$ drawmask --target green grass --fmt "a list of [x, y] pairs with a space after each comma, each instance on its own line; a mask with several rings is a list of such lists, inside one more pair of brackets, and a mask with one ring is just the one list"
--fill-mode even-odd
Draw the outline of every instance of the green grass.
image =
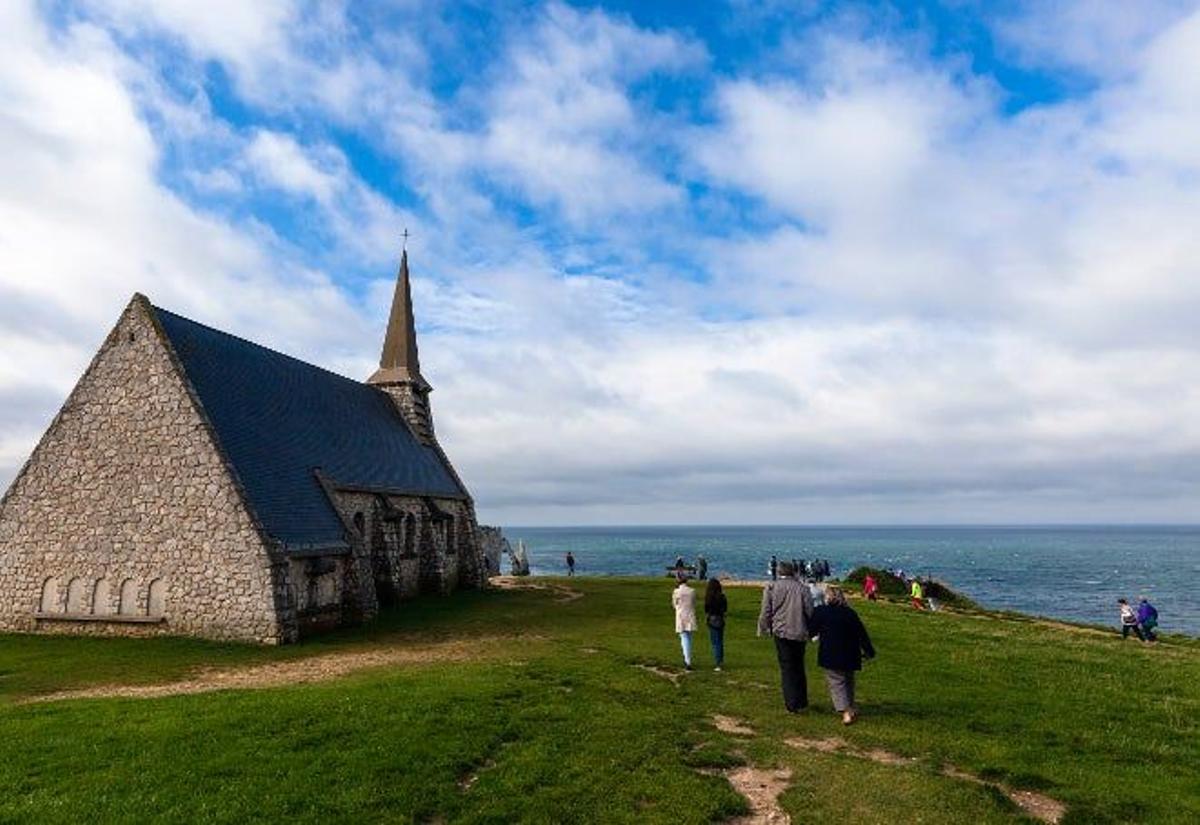
[[[792, 769], [792, 784], [780, 801], [798, 823], [833, 817], [852, 822], [1016, 822], [1021, 814], [994, 789], [941, 775], [946, 762], [995, 782], [1042, 791], [1069, 804], [1068, 822], [1200, 821], [1200, 644], [1180, 639], [1150, 647], [1107, 635], [1004, 616], [915, 612], [898, 604], [857, 604], [880, 653], [861, 677], [862, 720], [847, 730], [835, 719], [809, 649], [811, 711], [795, 718], [783, 712], [770, 640], [753, 638], [758, 592], [731, 588], [726, 672], [711, 672], [703, 632], [697, 637], [700, 667], [677, 686], [635, 665], [679, 666], [667, 581], [575, 579], [585, 598], [564, 604], [545, 591], [491, 592], [409, 602], [370, 626], [289, 648], [267, 649], [175, 639], [127, 640], [0, 636], [0, 821], [312, 821], [375, 820], [402, 822], [712, 822], [747, 810], [723, 778], [699, 770], [745, 764]], [[98, 699], [22, 704], [27, 696], [89, 685], [173, 680], [199, 667], [234, 667], [346, 650], [460, 638], [498, 638], [478, 661], [381, 668], [318, 684], [149, 699]], [[919, 759], [913, 767], [876, 764], [845, 755], [794, 750], [785, 738], [842, 736], [859, 748], [882, 748]], [[740, 717], [758, 732], [752, 739], [721, 735], [708, 721], [713, 712]]]

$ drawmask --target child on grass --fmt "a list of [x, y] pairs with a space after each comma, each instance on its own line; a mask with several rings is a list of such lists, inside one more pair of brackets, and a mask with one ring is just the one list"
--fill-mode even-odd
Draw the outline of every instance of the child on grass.
[[1143, 632], [1138, 622], [1137, 614], [1124, 598], [1120, 598], [1118, 601], [1122, 634], [1123, 640], [1128, 638], [1130, 632], [1133, 632], [1139, 640], [1146, 641]]

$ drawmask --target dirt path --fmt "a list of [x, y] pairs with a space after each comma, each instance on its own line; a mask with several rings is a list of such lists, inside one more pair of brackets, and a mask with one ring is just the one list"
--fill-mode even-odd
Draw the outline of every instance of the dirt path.
[[768, 770], [746, 766], [722, 772], [733, 788], [746, 799], [751, 809], [751, 814], [729, 820], [736, 825], [787, 825], [791, 822], [789, 815], [778, 805], [778, 798], [789, 786], [792, 774], [790, 770], [784, 769]]
[[[1065, 804], [1046, 795], [1032, 791], [1015, 789], [985, 780], [952, 765], [944, 765], [941, 772], [944, 776], [986, 787], [996, 788], [1028, 815], [1042, 822], [1059, 823], [1068, 810]], [[916, 758], [900, 755], [881, 749], [862, 750], [854, 747], [844, 740], [834, 737], [820, 739], [790, 738], [785, 743], [794, 748], [817, 751], [823, 753], [837, 753], [892, 766], [911, 766], [919, 763]]]
[[508, 590], [543, 590], [556, 594], [556, 601], [563, 603], [570, 602], [583, 598], [584, 593], [566, 585], [532, 581], [525, 577], [507, 576], [496, 576], [489, 579], [489, 584], [499, 589]]
[[185, 679], [173, 682], [147, 685], [106, 685], [51, 693], [29, 698], [24, 703], [40, 703], [75, 699], [120, 697], [129, 698], [150, 698], [236, 689], [256, 689], [304, 684], [331, 680], [362, 670], [378, 667], [473, 660], [495, 650], [497, 645], [504, 642], [512, 643], [512, 638], [475, 638], [468, 641], [454, 641], [389, 648], [380, 648], [342, 652], [240, 668], [220, 669], [214, 668], [204, 669]]

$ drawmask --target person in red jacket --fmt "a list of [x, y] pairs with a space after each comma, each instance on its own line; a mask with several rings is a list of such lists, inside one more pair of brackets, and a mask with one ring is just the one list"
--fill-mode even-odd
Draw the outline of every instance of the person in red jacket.
[[863, 587], [863, 593], [868, 600], [877, 601], [878, 586], [877, 582], [871, 573], [865, 576]]

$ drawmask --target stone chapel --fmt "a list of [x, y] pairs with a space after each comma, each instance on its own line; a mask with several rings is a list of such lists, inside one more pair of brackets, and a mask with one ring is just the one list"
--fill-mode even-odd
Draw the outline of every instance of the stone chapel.
[[407, 255], [403, 253], [379, 369], [363, 384], [161, 309], [139, 294], [135, 295], [0, 503], [0, 630], [111, 635], [173, 634], [274, 644], [291, 642], [315, 630], [369, 620], [382, 608], [410, 596], [485, 587], [486, 575], [472, 498], [436, 439], [429, 401], [430, 385], [420, 372]]

